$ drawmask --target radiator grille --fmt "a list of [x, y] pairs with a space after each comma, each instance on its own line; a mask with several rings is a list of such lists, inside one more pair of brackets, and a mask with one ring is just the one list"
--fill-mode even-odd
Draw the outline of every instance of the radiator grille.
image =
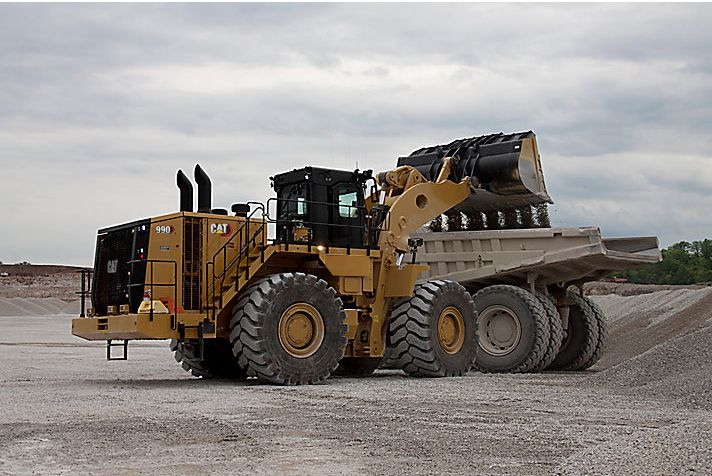
[[183, 287], [182, 291], [183, 301], [183, 308], [186, 310], [200, 310], [201, 304], [202, 276], [202, 258], [201, 254], [202, 246], [202, 220], [199, 218], [186, 217], [184, 223], [183, 234]]
[[[140, 285], [144, 282], [145, 274], [145, 263], [129, 263], [133, 260], [137, 259], [143, 251], [147, 250], [148, 244], [148, 229], [149, 221], [141, 221], [115, 227], [109, 230], [101, 231], [97, 238], [97, 244], [94, 271], [94, 277], [92, 281], [92, 301], [97, 315], [106, 315], [108, 306], [118, 306], [129, 303], [131, 312], [136, 312], [143, 292]], [[129, 284], [140, 284], [130, 288]]]

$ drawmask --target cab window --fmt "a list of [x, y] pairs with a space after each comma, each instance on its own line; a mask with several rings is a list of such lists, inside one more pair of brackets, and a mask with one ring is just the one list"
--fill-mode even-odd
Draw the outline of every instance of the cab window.
[[338, 196], [339, 212], [340, 217], [345, 218], [358, 218], [358, 209], [357, 192], [345, 190], [340, 192]]

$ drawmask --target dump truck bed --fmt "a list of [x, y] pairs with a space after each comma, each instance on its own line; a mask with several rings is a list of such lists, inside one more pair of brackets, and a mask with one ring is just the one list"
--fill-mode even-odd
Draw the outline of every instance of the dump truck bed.
[[561, 284], [578, 284], [599, 279], [611, 273], [640, 265], [660, 261], [661, 255], [656, 237], [643, 237], [603, 239], [597, 226], [577, 228], [517, 229], [511, 230], [420, 233], [416, 237], [424, 239], [424, 245], [418, 250], [417, 262], [430, 265], [430, 270], [421, 275], [422, 280], [442, 278], [457, 281], [467, 287], [477, 288], [493, 284], [521, 284], [535, 279], [538, 285]]

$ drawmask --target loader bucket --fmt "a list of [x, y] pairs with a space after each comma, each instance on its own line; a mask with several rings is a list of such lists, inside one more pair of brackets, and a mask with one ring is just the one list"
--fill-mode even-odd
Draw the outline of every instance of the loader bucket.
[[453, 165], [450, 177], [452, 181], [460, 181], [467, 177], [471, 178], [476, 187], [470, 197], [455, 208], [461, 212], [501, 211], [546, 203], [553, 203], [546, 190], [535, 135], [532, 131], [506, 135], [502, 133], [457, 140], [449, 144], [422, 148], [413, 152], [410, 156], [398, 158], [398, 166], [407, 165], [415, 167], [428, 179], [435, 180], [441, 170], [444, 158], [450, 157]]

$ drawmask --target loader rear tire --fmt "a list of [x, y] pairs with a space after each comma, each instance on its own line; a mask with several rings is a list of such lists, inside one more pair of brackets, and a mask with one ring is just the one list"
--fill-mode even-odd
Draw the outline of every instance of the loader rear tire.
[[589, 298], [585, 298], [585, 301], [591, 309], [595, 316], [598, 328], [598, 337], [595, 345], [593, 354], [590, 359], [583, 364], [579, 369], [582, 370], [589, 368], [599, 361], [603, 354], [607, 345], [608, 339], [608, 323], [602, 310], [594, 301]]
[[380, 365], [383, 359], [375, 357], [344, 357], [339, 363], [339, 367], [334, 371], [334, 375], [357, 377], [371, 375]]
[[198, 340], [188, 340], [180, 341], [173, 338], [170, 342], [170, 348], [174, 353], [175, 360], [182, 364], [183, 369], [194, 376], [208, 379], [215, 378], [237, 379], [246, 377], [245, 373], [240, 367], [236, 359], [232, 353], [230, 343], [223, 339], [204, 340], [203, 359], [200, 359], [200, 348]]
[[389, 330], [393, 362], [410, 376], [419, 377], [445, 377], [465, 375], [471, 367], [475, 358], [477, 337], [476, 320], [472, 298], [460, 284], [452, 281], [436, 280], [417, 285], [411, 298], [400, 303], [393, 311]]
[[230, 338], [235, 356], [247, 374], [264, 382], [281, 385], [315, 384], [324, 380], [336, 369], [347, 345], [345, 318], [342, 301], [325, 281], [312, 275], [301, 273], [283, 273], [269, 276], [248, 288], [238, 300], [233, 310]]
[[569, 313], [568, 325], [564, 332], [564, 337], [559, 353], [548, 368], [552, 370], [565, 370], [574, 371], [586, 369], [585, 365], [593, 358], [598, 342], [598, 319], [593, 309], [579, 293], [570, 290], [567, 294], [567, 300], [571, 303]]
[[545, 352], [540, 362], [531, 371], [538, 372], [546, 370], [556, 357], [563, 341], [563, 324], [559, 312], [551, 299], [546, 295], [537, 291], [535, 295], [544, 308], [547, 314], [549, 323], [549, 338]]
[[483, 372], [494, 373], [502, 372], [519, 373], [529, 372], [535, 369], [545, 355], [550, 337], [549, 318], [545, 309], [536, 297], [525, 289], [509, 285], [492, 285], [481, 290], [473, 297], [478, 318], [478, 328], [479, 336], [475, 368]]

